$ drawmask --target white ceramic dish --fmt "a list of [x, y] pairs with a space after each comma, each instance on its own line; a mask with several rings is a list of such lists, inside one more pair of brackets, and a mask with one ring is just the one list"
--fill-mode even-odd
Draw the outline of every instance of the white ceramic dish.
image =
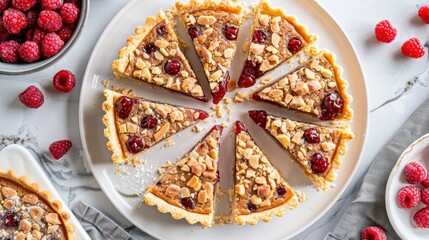
[[23, 147], [19, 145], [9, 145], [3, 149], [0, 153], [0, 167], [4, 169], [4, 170], [13, 169], [16, 171], [19, 176], [24, 175], [28, 176], [32, 182], [36, 182], [40, 185], [42, 190], [49, 190], [52, 194], [53, 198], [62, 202], [63, 208], [67, 212], [71, 213], [71, 221], [75, 227], [75, 233], [76, 237], [80, 240], [90, 240], [90, 238], [79, 222], [76, 218], [72, 213], [53, 186], [48, 177], [28, 150]]
[[406, 182], [403, 173], [404, 168], [409, 162], [416, 161], [420, 163], [428, 169], [429, 165], [428, 158], [429, 160], [429, 134], [426, 134], [414, 142], [402, 153], [390, 174], [386, 187], [385, 201], [389, 220], [398, 235], [403, 239], [408, 239], [419, 240], [428, 239], [429, 235], [429, 229], [417, 229], [413, 219], [414, 213], [426, 206], [422, 203], [411, 209], [407, 209], [401, 208], [398, 200], [397, 199], [397, 194], [402, 187], [411, 185]]
[[[217, 226], [210, 229], [203, 229], [198, 225], [188, 225], [185, 220], [175, 221], [167, 214], [161, 214], [155, 208], [141, 204], [141, 197], [132, 196], [135, 191], [140, 192], [157, 175], [156, 170], [168, 160], [172, 161], [184, 155], [205, 133], [212, 125], [224, 122], [228, 115], [226, 111], [223, 119], [212, 117], [209, 123], [198, 124], [206, 129], [196, 135], [189, 128], [172, 138], [175, 145], [162, 149], [165, 142], [159, 143], [141, 157], [148, 162], [139, 172], [131, 168], [126, 169], [129, 175], [115, 174], [116, 167], [110, 160], [111, 153], [106, 148], [106, 140], [103, 135], [104, 126], [101, 121], [104, 114], [100, 106], [104, 100], [102, 79], [112, 79], [111, 61], [117, 58], [117, 52], [125, 43], [126, 37], [134, 33], [134, 27], [143, 24], [146, 16], [156, 14], [160, 8], [169, 9], [174, 1], [161, 0], [149, 5], [144, 1], [132, 1], [118, 13], [105, 30], [94, 49], [84, 77], [81, 93], [79, 115], [81, 135], [86, 157], [94, 175], [106, 195], [123, 215], [139, 228], [160, 239], [288, 239], [301, 232], [321, 217], [335, 202], [347, 186], [357, 168], [364, 146], [368, 124], [368, 100], [365, 82], [358, 58], [348, 38], [328, 13], [313, 0], [294, 1], [290, 0], [272, 0], [273, 5], [285, 9], [290, 14], [298, 16], [300, 22], [308, 25], [311, 32], [317, 33], [320, 37], [319, 46], [329, 49], [337, 54], [339, 63], [346, 69], [344, 76], [350, 83], [349, 92], [353, 95], [355, 100], [352, 106], [356, 117], [351, 125], [356, 136], [350, 144], [347, 155], [343, 158], [344, 164], [338, 173], [336, 187], [327, 192], [319, 192], [315, 190], [296, 164], [292, 163], [289, 156], [260, 128], [255, 125], [247, 116], [247, 111], [251, 109], [264, 109], [270, 113], [308, 121], [308, 116], [304, 116], [261, 103], [247, 102], [239, 104], [231, 104], [232, 114], [232, 121], [224, 131], [221, 149], [221, 188], [225, 190], [231, 187], [230, 169], [233, 163], [234, 149], [231, 133], [233, 120], [242, 120], [247, 126], [257, 142], [273, 161], [293, 187], [305, 193], [309, 200], [300, 204], [296, 210], [287, 212], [283, 218], [274, 217], [271, 222], [241, 227], [234, 225]], [[132, 81], [119, 81], [116, 85], [120, 87], [129, 87], [135, 90], [136, 94], [148, 98], [186, 106], [191, 106], [209, 111], [212, 104], [198, 102], [192, 99], [154, 87], [139, 84]], [[187, 48], [187, 53], [203, 85], [205, 92], [209, 93], [199, 62], [192, 48]], [[231, 72], [232, 79], [237, 79], [241, 70], [244, 54], [239, 50]], [[219, 213], [228, 214], [228, 197], [222, 197], [219, 208]], [[286, 73], [292, 67], [287, 64], [270, 75], [274, 79]], [[241, 30], [238, 50], [244, 42], [244, 37], [250, 31]], [[236, 90], [226, 96], [235, 97]], [[182, 28], [179, 32], [183, 37], [184, 32]], [[250, 26], [248, 22], [242, 29]], [[240, 88], [239, 91], [248, 92]], [[255, 3], [249, 0], [246, 3]]]

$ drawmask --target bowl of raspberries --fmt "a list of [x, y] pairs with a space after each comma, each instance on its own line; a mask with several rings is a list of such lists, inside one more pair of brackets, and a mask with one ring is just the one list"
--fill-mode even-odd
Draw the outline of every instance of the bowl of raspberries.
[[89, 4], [89, 0], [0, 0], [0, 74], [7, 74], [11, 75], [31, 73], [42, 69], [52, 64], [67, 52], [77, 40], [85, 23], [88, 14]]

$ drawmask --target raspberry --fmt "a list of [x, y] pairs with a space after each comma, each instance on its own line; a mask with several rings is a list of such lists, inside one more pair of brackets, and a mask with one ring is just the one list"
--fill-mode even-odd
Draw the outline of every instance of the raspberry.
[[48, 10], [55, 10], [60, 8], [63, 4], [63, 0], [41, 0], [41, 5], [43, 9]]
[[421, 196], [420, 191], [417, 187], [413, 186], [405, 186], [407, 187], [403, 187], [398, 193], [398, 199], [401, 206], [401, 207], [406, 208], [412, 208], [416, 206], [417, 206], [420, 201]]
[[27, 23], [27, 28], [33, 28], [37, 26], [38, 12], [34, 10], [31, 10], [26, 13]]
[[65, 25], [63, 25], [63, 27], [59, 30], [56, 32], [59, 37], [65, 42], [69, 42], [67, 41], [72, 37], [73, 33], [73, 31], [69, 26]]
[[62, 41], [60, 37], [55, 33], [49, 33], [43, 38], [42, 43], [42, 54], [46, 57], [50, 57], [54, 55], [60, 51], [64, 46], [64, 41]]
[[19, 98], [22, 103], [27, 106], [27, 107], [36, 109], [40, 107], [44, 102], [44, 97], [42, 92], [36, 87], [32, 85], [19, 95]]
[[422, 20], [423, 21], [427, 24], [429, 24], [429, 5], [424, 5], [426, 6], [423, 6], [419, 9], [418, 14], [418, 15]]
[[1, 21], [0, 22], [0, 42], [3, 42], [8, 40], [10, 36], [9, 32], [4, 27]]
[[412, 162], [408, 164], [407, 165], [404, 170], [404, 174], [406, 181], [410, 184], [414, 184], [419, 183], [426, 179], [427, 175], [427, 172], [425, 168], [420, 164], [416, 162]]
[[64, 3], [72, 3], [76, 5], [76, 6], [80, 6], [81, 4], [80, 0], [65, 0]]
[[429, 188], [426, 188], [422, 190], [421, 193], [421, 199], [422, 203], [426, 204], [424, 205], [429, 205]]
[[36, 61], [41, 57], [40, 48], [38, 44], [32, 41], [26, 41], [26, 42], [22, 44], [19, 48], [19, 55], [21, 58], [23, 60], [27, 62], [34, 62]]
[[420, 58], [425, 55], [425, 50], [418, 39], [416, 38], [412, 38], [408, 40], [402, 45], [401, 50], [403, 55], [413, 58]]
[[49, 32], [54, 32], [59, 30], [62, 26], [62, 21], [61, 17], [57, 12], [49, 10], [44, 10], [40, 12], [39, 17], [37, 21], [39, 26]]
[[12, 0], [12, 6], [16, 9], [23, 11], [27, 11], [37, 3], [37, 1], [35, 0]]
[[367, 227], [363, 230], [361, 235], [362, 239], [363, 240], [387, 240], [387, 237], [383, 229], [379, 227], [375, 226], [369, 226], [371, 227]]
[[397, 34], [397, 30], [393, 27], [389, 21], [390, 20], [383, 20], [376, 25], [375, 30], [375, 35], [377, 40], [381, 42], [389, 43], [393, 41], [395, 38]]
[[424, 180], [420, 183], [426, 188], [428, 188], [429, 186], [429, 173], [428, 171], [428, 175], [425, 180]]
[[429, 228], [429, 209], [428, 207], [424, 207], [426, 208], [421, 209], [415, 213], [415, 214], [413, 218], [416, 224], [417, 228]]
[[7, 9], [10, 7], [10, 0], [0, 0], [0, 14], [1, 14]]
[[46, 35], [47, 34], [43, 29], [39, 28], [35, 28], [33, 34], [33, 36], [32, 41], [37, 42], [35, 43], [41, 44], [42, 41]]
[[11, 41], [4, 42], [0, 44], [0, 55], [3, 61], [9, 63], [13, 63], [18, 62], [19, 58], [19, 52], [18, 54], [19, 45], [16, 41], [10, 40]]
[[64, 23], [68, 23], [70, 24], [74, 22], [75, 22], [78, 17], [80, 9], [74, 4], [72, 3], [66, 3], [61, 7], [60, 11], [60, 15]]
[[53, 79], [53, 84], [55, 88], [59, 91], [66, 93], [70, 92], [73, 88], [75, 85], [75, 76], [71, 71], [67, 70], [61, 70], [57, 73], [56, 73]]
[[69, 150], [72, 146], [72, 142], [69, 140], [61, 140], [59, 141], [54, 142], [49, 146], [49, 150], [54, 159], [57, 160], [64, 156]]
[[25, 16], [21, 11], [11, 8], [9, 8], [4, 12], [3, 17], [3, 23], [8, 32], [12, 34], [16, 34], [20, 33], [21, 30], [27, 27], [27, 20]]

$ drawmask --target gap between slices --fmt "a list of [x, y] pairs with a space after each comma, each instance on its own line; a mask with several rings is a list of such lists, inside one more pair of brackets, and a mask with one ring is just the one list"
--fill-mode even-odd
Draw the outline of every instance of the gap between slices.
[[103, 103], [102, 107], [105, 112], [103, 119], [106, 128], [104, 132], [105, 137], [109, 140], [107, 144], [108, 149], [113, 152], [112, 157], [114, 164], [132, 163], [136, 161], [136, 157], [157, 143], [206, 118], [209, 116], [207, 112], [197, 109], [189, 108], [158, 102], [136, 97], [132, 97], [106, 89], [103, 92], [107, 100]]
[[188, 223], [193, 224], [199, 222], [206, 227], [211, 227], [214, 223], [215, 192], [219, 181], [219, 173], [218, 169], [220, 141], [223, 127], [219, 125], [215, 125], [197, 145], [181, 159], [174, 163], [175, 164], [164, 172], [148, 189], [144, 196], [144, 202], [151, 206], [156, 205], [159, 211], [163, 213], [169, 212], [174, 219], [186, 219]]
[[341, 157], [346, 153], [347, 149], [346, 144], [355, 137], [346, 126], [325, 126], [295, 121], [285, 118], [276, 117], [268, 114], [262, 110], [249, 111], [249, 115], [256, 124], [264, 129], [289, 153], [302, 169], [308, 178], [312, 181], [316, 188], [326, 190], [331, 186], [337, 175], [336, 170], [340, 168], [342, 164]]
[[268, 72], [276, 68], [296, 55], [313, 43], [316, 42], [318, 37], [307, 32], [307, 27], [298, 23], [295, 17], [287, 15], [279, 8], [272, 8], [267, 0], [261, 0], [258, 5], [254, 7], [254, 14], [255, 18], [252, 27], [252, 33], [249, 45], [249, 51], [240, 77], [238, 81], [238, 87], [245, 88], [253, 86], [256, 82], [256, 80]]
[[298, 204], [297, 195], [281, 175], [279, 171], [272, 165], [270, 160], [255, 142], [248, 132], [244, 124], [240, 121], [236, 121], [234, 131], [236, 138], [236, 157], [234, 183], [234, 191], [232, 207], [232, 221], [236, 222], [240, 225], [247, 223], [254, 225], [261, 220], [269, 222], [275, 214], [277, 216], [282, 216], [285, 210], [293, 210]]

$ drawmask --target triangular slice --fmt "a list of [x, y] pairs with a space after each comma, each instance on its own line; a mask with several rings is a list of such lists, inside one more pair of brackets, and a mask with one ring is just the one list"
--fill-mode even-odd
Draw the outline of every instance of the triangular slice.
[[237, 121], [235, 124], [236, 146], [236, 158], [234, 184], [234, 191], [232, 211], [232, 220], [241, 225], [247, 223], [254, 225], [261, 220], [269, 222], [275, 214], [277, 216], [282, 216], [285, 210], [295, 209], [298, 204], [298, 199], [296, 194], [281, 175], [279, 171], [273, 166], [268, 158], [255, 142], [248, 132], [245, 126], [242, 122]]
[[132, 97], [106, 89], [104, 92], [106, 99], [101, 108], [106, 112], [103, 118], [103, 122], [106, 127], [103, 134], [110, 140], [107, 144], [108, 149], [113, 152], [112, 159], [115, 164], [131, 163], [140, 154], [155, 144], [179, 132], [187, 127], [196, 123], [208, 117], [208, 113], [204, 111], [196, 109], [188, 108], [152, 101], [142, 98]]
[[208, 0], [203, 1], [195, 0], [191, 0], [188, 4], [177, 2], [175, 6], [182, 20], [185, 24], [194, 46], [197, 53], [200, 58], [203, 68], [208, 80], [213, 97], [213, 103], [218, 104], [222, 99], [226, 93], [228, 84], [230, 77], [229, 73], [230, 67], [236, 51], [237, 36], [244, 17], [243, 11], [244, 7], [233, 0], [220, 0], [222, 1]]
[[269, 2], [265, 0], [261, 0], [259, 4], [254, 9], [254, 15], [255, 17], [252, 28], [252, 38], [249, 44], [249, 52], [245, 64], [238, 82], [238, 87], [250, 87], [254, 85], [257, 79], [278, 66], [282, 63], [288, 60], [316, 41], [318, 37], [307, 32], [307, 27], [298, 23], [295, 17], [286, 15], [282, 9], [275, 9], [270, 6]]
[[154, 184], [150, 186], [144, 196], [144, 202], [151, 206], [156, 205], [159, 211], [163, 213], [169, 212], [174, 219], [186, 219], [188, 223], [193, 224], [199, 222], [206, 227], [211, 227], [214, 223], [214, 215], [215, 193], [219, 177], [218, 166], [220, 141], [223, 127], [219, 125], [215, 125], [207, 134], [194, 148], [178, 161], [156, 180]]
[[170, 21], [163, 12], [159, 12], [158, 17], [150, 16], [146, 19], [146, 25], [135, 28], [135, 35], [127, 38], [127, 46], [119, 50], [119, 59], [113, 61], [112, 68], [116, 76], [121, 77], [126, 77], [161, 86], [165, 88], [170, 89], [204, 102], [208, 101], [188, 61], [185, 57], [179, 46], [178, 39]]
[[289, 109], [297, 110], [317, 116], [321, 120], [342, 120], [351, 121], [353, 114], [350, 105], [352, 98], [346, 91], [348, 84], [341, 76], [342, 69], [335, 63], [335, 57], [332, 53], [325, 51], [318, 52], [316, 51], [310, 60], [298, 69], [288, 73], [286, 77], [282, 78], [275, 82], [258, 90], [252, 94], [252, 99], [264, 101]]
[[340, 127], [324, 126], [295, 121], [288, 119], [267, 115], [266, 111], [249, 111], [249, 115], [257, 124], [263, 128], [275, 138], [280, 144], [284, 148], [288, 151], [303, 170], [306, 175], [312, 180], [316, 188], [326, 190], [330, 187], [331, 183], [337, 178], [336, 170], [340, 168], [342, 164], [341, 158], [346, 152], [347, 148], [346, 143], [355, 138], [348, 127]]

